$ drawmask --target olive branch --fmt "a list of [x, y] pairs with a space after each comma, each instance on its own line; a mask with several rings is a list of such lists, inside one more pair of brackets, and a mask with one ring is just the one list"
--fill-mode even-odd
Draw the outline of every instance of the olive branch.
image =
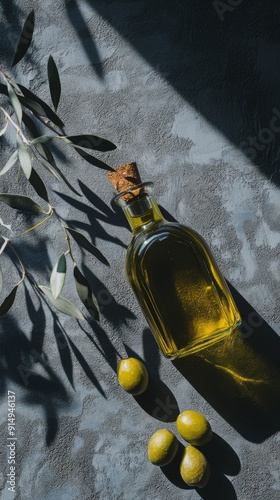
[[[82, 312], [72, 303], [61, 295], [65, 281], [68, 255], [72, 263], [74, 279], [78, 296], [90, 314], [95, 319], [99, 319], [99, 311], [98, 302], [92, 290], [88, 281], [79, 268], [73, 252], [72, 245], [73, 240], [83, 249], [87, 251], [104, 264], [109, 265], [108, 261], [100, 251], [80, 232], [67, 226], [61, 218], [54, 207], [49, 202], [48, 189], [36, 169], [38, 164], [57, 180], [62, 180], [71, 191], [78, 196], [82, 196], [71, 184], [58, 165], [50, 145], [55, 141], [61, 141], [76, 152], [81, 157], [93, 166], [107, 170], [114, 169], [85, 150], [95, 150], [103, 153], [113, 150], [117, 147], [109, 140], [92, 134], [69, 135], [65, 133], [63, 122], [57, 113], [61, 92], [61, 84], [58, 69], [51, 54], [48, 59], [47, 70], [50, 94], [53, 108], [29, 89], [13, 79], [8, 72], [0, 69], [0, 93], [4, 96], [8, 109], [4, 106], [0, 106], [0, 117], [2, 113], [4, 125], [0, 131], [0, 136], [5, 134], [9, 126], [14, 128], [16, 135], [16, 146], [15, 150], [0, 171], [0, 177], [17, 165], [17, 180], [23, 177], [32, 187], [41, 200], [46, 204], [45, 208], [28, 196], [12, 193], [0, 193], [0, 201], [17, 210], [29, 212], [41, 217], [37, 223], [23, 232], [25, 234], [38, 228], [53, 217], [58, 221], [65, 235], [66, 249], [58, 258], [51, 272], [49, 287], [40, 285], [25, 265], [11, 239], [0, 235], [3, 241], [0, 251], [0, 256], [9, 246], [19, 267], [20, 273], [20, 279], [0, 304], [0, 317], [8, 312], [14, 303], [18, 287], [28, 279], [38, 293], [43, 294], [54, 307], [59, 311], [80, 320], [84, 318]], [[22, 60], [32, 41], [35, 23], [34, 9], [25, 20], [15, 52], [12, 64], [12, 68]], [[4, 280], [0, 266], [0, 292], [2, 291]], [[12, 229], [0, 219], [0, 225]], [[43, 135], [39, 132], [43, 125], [46, 131]]]

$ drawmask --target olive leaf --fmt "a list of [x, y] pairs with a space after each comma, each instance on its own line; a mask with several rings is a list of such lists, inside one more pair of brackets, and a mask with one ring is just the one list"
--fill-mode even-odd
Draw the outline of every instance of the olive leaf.
[[38, 195], [44, 200], [48, 203], [49, 201], [47, 191], [45, 185], [40, 177], [33, 167], [32, 169], [31, 176], [30, 175], [29, 181]]
[[36, 229], [46, 222], [49, 219], [50, 215], [46, 215], [48, 216], [38, 222], [33, 226], [27, 229], [20, 234], [23, 235], [34, 230], [35, 229]]
[[94, 295], [88, 282], [75, 264], [73, 271], [74, 276], [76, 285], [77, 292], [81, 300], [88, 311], [94, 319], [99, 320], [99, 306], [96, 298]]
[[19, 126], [21, 126], [22, 118], [22, 107], [17, 95], [13, 88], [7, 80], [7, 87], [9, 98], [13, 108], [19, 124]]
[[0, 266], [0, 293], [2, 292], [3, 286], [3, 274], [1, 266], [1, 263]]
[[32, 111], [35, 116], [41, 116], [45, 117], [47, 116], [42, 106], [37, 102], [29, 98], [22, 96], [18, 95], [19, 99], [23, 106], [24, 106], [30, 110]]
[[31, 198], [24, 195], [11, 194], [7, 193], [0, 193], [0, 201], [4, 202], [5, 203], [11, 207], [19, 210], [28, 211], [37, 214], [45, 213], [43, 209], [32, 199]]
[[66, 272], [66, 267], [67, 269], [65, 255], [66, 254], [62, 253], [53, 268], [50, 279], [50, 288], [52, 293], [53, 299], [57, 299], [59, 296], [63, 288], [65, 282]]
[[23, 26], [17, 46], [12, 64], [12, 67], [16, 65], [24, 56], [28, 49], [31, 43], [33, 35], [34, 29], [35, 19], [35, 15], [34, 10], [32, 10], [27, 17]]
[[18, 289], [18, 285], [16, 285], [4, 300], [0, 306], [0, 316], [1, 316], [8, 312], [10, 308], [11, 308], [14, 302], [17, 290]]
[[[29, 108], [35, 113], [41, 116], [45, 116], [56, 125], [61, 128], [65, 125], [58, 116], [46, 103], [35, 94], [31, 91], [21, 84], [17, 83], [17, 85], [24, 97], [18, 96], [20, 101], [24, 105]], [[45, 124], [47, 127], [48, 125], [46, 122]]]
[[42, 144], [51, 140], [55, 138], [57, 136], [49, 135], [43, 135], [35, 138], [31, 141], [33, 145], [40, 144], [38, 143]]
[[102, 161], [84, 151], [85, 150], [78, 148], [80, 147], [76, 147], [73, 145], [74, 148], [77, 153], [89, 163], [100, 168], [105, 170], [114, 171], [114, 169]]
[[32, 164], [30, 155], [26, 146], [23, 142], [21, 137], [18, 133], [17, 136], [17, 140], [18, 156], [20, 163], [21, 166], [27, 179], [29, 179], [31, 175], [32, 171]]
[[[43, 143], [39, 141], [33, 141], [32, 142], [40, 156], [49, 164], [53, 168], [51, 168], [42, 161], [42, 165], [58, 180], [59, 180], [58, 174], [70, 190], [78, 196], [82, 196], [70, 183], [58, 167], [52, 154], [48, 147]], [[44, 136], [40, 136], [39, 132], [31, 117], [24, 112], [23, 115], [23, 121], [30, 134], [33, 139], [39, 139]], [[54, 139], [57, 136], [46, 136]]]
[[6, 173], [16, 162], [18, 158], [18, 152], [16, 151], [14, 152], [13, 152], [11, 156], [3, 168], [0, 172], [0, 176]]
[[[23, 112], [23, 121], [31, 139], [33, 139], [37, 138], [41, 136], [34, 122], [30, 116], [27, 113]], [[56, 166], [54, 158], [47, 146], [46, 145], [39, 142], [33, 145], [35, 146], [35, 147], [40, 156], [46, 160], [50, 165], [55, 166]]]
[[82, 148], [92, 149], [105, 152], [110, 151], [116, 149], [116, 146], [112, 142], [108, 140], [95, 135], [83, 134], [81, 135], [63, 136], [63, 138], [68, 140], [73, 144]]
[[48, 299], [55, 308], [59, 311], [65, 314], [75, 318], [79, 320], [83, 320], [85, 318], [84, 317], [79, 309], [73, 304], [68, 300], [62, 297], [61, 296], [56, 299], [53, 298], [51, 290], [49, 287], [39, 285], [39, 288], [42, 292]]
[[59, 103], [61, 92], [61, 86], [60, 79], [57, 67], [55, 62], [52, 56], [50, 54], [48, 61], [47, 70], [48, 68], [48, 77], [50, 92], [55, 111], [56, 111]]
[[93, 255], [104, 264], [108, 266], [110, 266], [109, 262], [107, 260], [99, 250], [81, 233], [71, 228], [67, 227], [65, 227], [66, 229], [80, 246], [89, 252]]
[[23, 115], [22, 120], [25, 126], [26, 127], [31, 138], [32, 139], [40, 136], [41, 135], [38, 130], [32, 118], [24, 111], [23, 110]]

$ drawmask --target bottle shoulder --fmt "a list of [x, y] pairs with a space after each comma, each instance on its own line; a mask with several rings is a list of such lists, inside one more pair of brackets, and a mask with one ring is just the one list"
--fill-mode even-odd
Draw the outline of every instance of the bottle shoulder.
[[207, 246], [207, 245], [204, 239], [197, 231], [190, 227], [178, 222], [170, 222], [164, 220], [163, 222], [157, 223], [152, 226], [133, 234], [131, 241], [128, 247], [128, 254], [143, 246], [148, 247], [152, 246], [161, 242], [175, 240], [184, 244], [198, 244]]

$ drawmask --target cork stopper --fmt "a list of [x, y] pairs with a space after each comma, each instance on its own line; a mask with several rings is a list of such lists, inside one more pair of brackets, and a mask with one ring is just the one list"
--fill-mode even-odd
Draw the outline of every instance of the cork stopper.
[[[136, 163], [137, 162], [131, 162], [119, 166], [113, 171], [108, 172], [106, 175], [109, 180], [118, 193], [121, 193], [139, 184], [142, 182], [140, 176]], [[133, 191], [133, 193], [125, 193], [122, 197], [124, 201], [128, 201], [133, 199], [141, 193], [141, 188]]]

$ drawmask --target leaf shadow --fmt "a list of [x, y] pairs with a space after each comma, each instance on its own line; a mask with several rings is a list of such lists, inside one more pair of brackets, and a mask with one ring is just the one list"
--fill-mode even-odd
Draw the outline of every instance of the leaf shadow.
[[1, 57], [2, 63], [11, 63], [12, 61], [18, 40], [22, 27], [22, 9], [12, 0], [2, 0], [1, 5], [0, 27], [1, 37]]
[[53, 330], [61, 362], [64, 372], [70, 383], [74, 390], [75, 389], [73, 377], [73, 364], [72, 360], [71, 353], [67, 339], [60, 326], [58, 320], [56, 316], [53, 316]]
[[42, 295], [42, 300], [44, 301], [50, 312], [53, 318], [54, 326], [54, 333], [60, 357], [65, 374], [74, 389], [73, 374], [73, 367], [70, 346], [75, 357], [81, 366], [83, 370], [86, 375], [103, 397], [107, 397], [106, 396], [98, 380], [84, 356], [74, 342], [67, 333], [61, 324], [59, 318], [54, 310], [50, 306], [46, 299]]
[[89, 379], [103, 397], [106, 398], [106, 395], [96, 376], [94, 374], [91, 368], [83, 355], [72, 340], [71, 339], [65, 332], [65, 334], [73, 352], [77, 360], [83, 369], [85, 373]]
[[[14, 245], [17, 251], [19, 247], [21, 257], [27, 269], [34, 271], [40, 268], [40, 272], [47, 272], [51, 271], [52, 267], [48, 252], [48, 238], [46, 235], [42, 236], [38, 233], [33, 232], [32, 236], [32, 240], [24, 240], [20, 241]], [[7, 249], [13, 261], [14, 257], [11, 249]]]
[[88, 338], [113, 370], [115, 373], [117, 370], [117, 363], [121, 356], [115, 347], [113, 343], [109, 338], [104, 329], [94, 320], [90, 318], [89, 324], [94, 334], [95, 338], [91, 335], [80, 325], [80, 327]]
[[133, 312], [128, 308], [117, 301], [103, 282], [101, 282], [97, 276], [83, 263], [82, 268], [84, 273], [87, 277], [91, 285], [92, 290], [96, 297], [99, 304], [100, 311], [101, 315], [107, 319], [109, 323], [117, 327], [127, 323], [127, 320], [132, 320], [136, 318]]
[[101, 79], [104, 77], [102, 63], [98, 49], [93, 39], [93, 34], [89, 29], [86, 20], [85, 20], [80, 7], [76, 1], [77, 0], [65, 0], [65, 10], [68, 17], [79, 38], [83, 48], [92, 66], [95, 71], [97, 76]]
[[[85, 231], [91, 235], [93, 243], [99, 238], [109, 242], [117, 244], [122, 247], [126, 248], [123, 242], [118, 238], [113, 236], [106, 231], [103, 226], [99, 221], [103, 223], [107, 223], [113, 226], [119, 225], [119, 219], [116, 218], [115, 212], [111, 211], [110, 213], [105, 214], [103, 208], [103, 213], [89, 206], [85, 203], [72, 197], [54, 190], [57, 195], [66, 202], [80, 212], [85, 213], [88, 218], [88, 222], [82, 222], [76, 219], [69, 219], [68, 222], [69, 226], [76, 229]], [[96, 194], [96, 199], [98, 198]]]
[[[85, 357], [62, 326], [56, 313], [52, 310], [47, 301], [41, 294], [36, 298], [39, 304], [38, 308], [33, 301], [30, 292], [26, 287], [25, 291], [26, 305], [29, 319], [31, 323], [30, 329], [31, 331], [29, 339], [21, 328], [14, 314], [8, 313], [1, 318], [0, 331], [0, 345], [1, 349], [0, 358], [0, 393], [4, 394], [11, 382], [22, 388], [20, 400], [30, 406], [36, 406], [41, 408], [45, 416], [47, 425], [46, 438], [47, 447], [54, 441], [58, 428], [60, 409], [64, 408], [66, 403], [71, 406], [72, 396], [66, 387], [59, 374], [53, 368], [53, 360], [48, 358], [43, 348], [46, 331], [46, 308], [48, 309], [53, 320], [53, 331], [59, 356], [64, 373], [74, 390], [72, 353], [88, 378], [101, 395], [106, 398], [106, 394]], [[96, 323], [95, 328], [100, 344], [99, 346], [88, 333], [87, 336], [99, 350], [110, 365], [115, 369], [116, 365], [117, 352], [100, 326]]]
[[48, 447], [53, 441], [55, 437], [58, 424], [59, 409], [67, 403], [71, 403], [71, 397], [59, 377], [52, 368], [50, 363], [42, 350], [40, 340], [37, 351], [32, 340], [29, 340], [20, 328], [17, 321], [14, 316], [10, 314], [6, 314], [2, 319], [0, 328], [1, 336], [1, 345], [0, 365], [2, 390], [9, 386], [11, 382], [24, 389], [23, 395], [19, 400], [30, 405], [39, 405], [45, 414], [47, 426], [46, 443]]

